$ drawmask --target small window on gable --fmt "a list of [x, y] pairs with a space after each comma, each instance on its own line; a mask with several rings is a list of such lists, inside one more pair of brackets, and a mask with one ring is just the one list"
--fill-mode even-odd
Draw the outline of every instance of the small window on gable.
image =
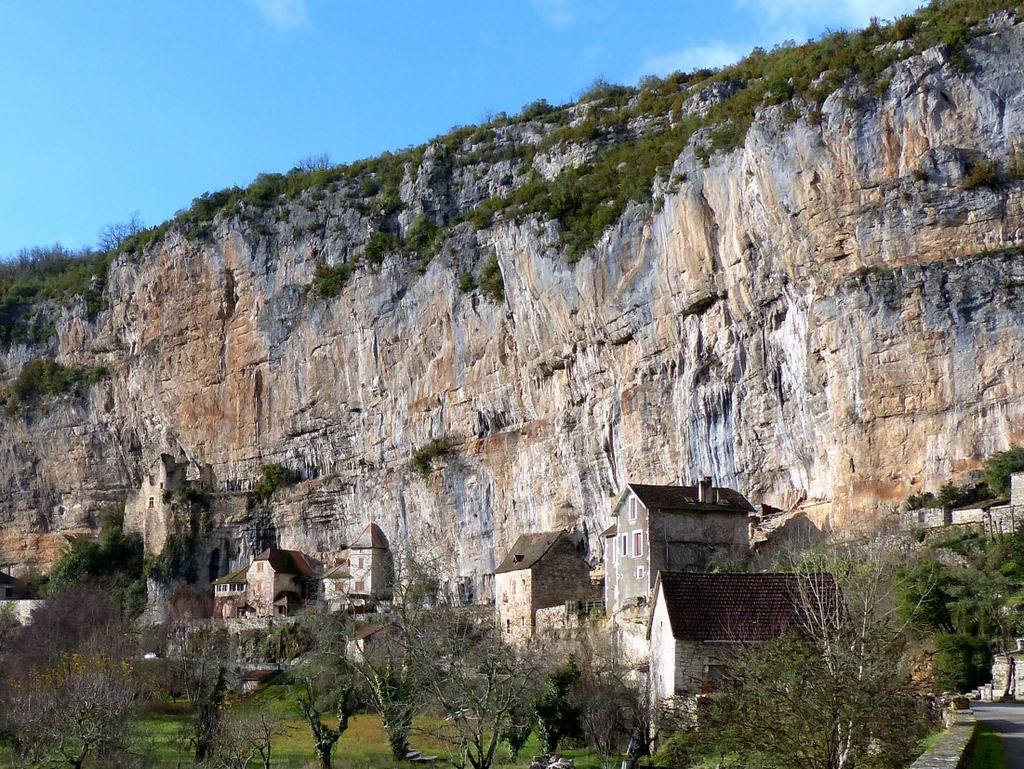
[[638, 516], [638, 511], [637, 507], [638, 503], [636, 497], [631, 497], [629, 501], [629, 513], [628, 520], [632, 522], [636, 521]]
[[155, 505], [155, 498], [153, 497], [149, 497], [148, 502], [148, 508], [153, 509]]
[[638, 531], [633, 532], [633, 557], [639, 557], [643, 555], [643, 532], [638, 530]]
[[257, 572], [262, 572], [263, 570], [263, 562], [258, 560], [257, 565]]
[[358, 568], [362, 569], [363, 567], [364, 569], [364, 558], [359, 556], [358, 561]]
[[620, 554], [625, 557], [628, 553], [628, 535], [624, 533], [620, 535]]

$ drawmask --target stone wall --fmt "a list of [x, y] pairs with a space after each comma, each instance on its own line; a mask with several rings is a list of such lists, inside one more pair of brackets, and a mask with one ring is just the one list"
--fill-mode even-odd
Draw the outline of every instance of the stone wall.
[[954, 712], [953, 723], [936, 743], [911, 764], [910, 769], [962, 769], [966, 766], [975, 737], [977, 724], [975, 716], [970, 710]]

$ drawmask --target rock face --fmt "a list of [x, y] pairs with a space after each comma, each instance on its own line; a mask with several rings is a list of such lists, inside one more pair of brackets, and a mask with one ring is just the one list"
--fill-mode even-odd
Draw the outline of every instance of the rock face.
[[[788, 508], [800, 503], [817, 524], [849, 529], [876, 522], [913, 491], [933, 489], [1024, 438], [1024, 263], [1014, 247], [1024, 246], [1024, 183], [1014, 180], [964, 190], [964, 177], [983, 158], [1011, 166], [1024, 128], [1024, 27], [1009, 24], [972, 42], [973, 72], [961, 74], [934, 49], [895, 65], [883, 97], [852, 86], [830, 95], [818, 115], [791, 120], [780, 105], [761, 108], [742, 148], [703, 164], [688, 147], [649, 205], [633, 205], [582, 260], [570, 265], [558, 249], [559, 226], [538, 216], [500, 218], [479, 231], [461, 223], [429, 264], [392, 253], [377, 267], [362, 261], [337, 297], [322, 300], [311, 288], [319, 264], [351, 263], [370, 237], [367, 222], [342, 191], [289, 200], [276, 207], [218, 216], [209, 237], [198, 239], [178, 225], [140, 256], [120, 256], [109, 271], [108, 308], [91, 322], [75, 309], [59, 319], [58, 360], [111, 367], [85, 401], [65, 399], [5, 424], [0, 437], [0, 552], [17, 570], [45, 567], [60, 551], [63, 535], [96, 530], [100, 509], [128, 496], [129, 519], [157, 553], [176, 524], [172, 512], [148, 516], [142, 486], [167, 454], [215, 491], [200, 547], [214, 577], [268, 544], [329, 558], [373, 520], [387, 533], [393, 550], [437, 561], [455, 589], [479, 598], [506, 549], [524, 532], [571, 528], [596, 557], [612, 500], [626, 482], [675, 483], [708, 475], [758, 501]], [[469, 142], [452, 156], [442, 145], [430, 145], [418, 169], [406, 169], [398, 225], [406, 235], [420, 213], [443, 224], [492, 195], [507, 195], [526, 178], [511, 159], [472, 162]], [[261, 505], [242, 498], [267, 463], [282, 463], [303, 478]], [[493, 254], [504, 278], [504, 302], [460, 290], [460, 274], [478, 273]], [[537, 153], [532, 163], [545, 177], [596, 155], [585, 143]], [[409, 461], [416, 450], [443, 435], [454, 444], [424, 476]], [[520, 122], [497, 130], [496, 143], [538, 144], [544, 125]], [[38, 351], [14, 349], [1, 362], [8, 377]]]

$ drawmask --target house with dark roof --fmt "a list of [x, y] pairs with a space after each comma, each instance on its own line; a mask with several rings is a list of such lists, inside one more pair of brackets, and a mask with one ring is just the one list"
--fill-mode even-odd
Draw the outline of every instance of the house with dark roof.
[[300, 551], [269, 548], [253, 558], [249, 564], [214, 582], [215, 616], [223, 618], [250, 616], [260, 617], [290, 615], [312, 597], [312, 587], [318, 579], [317, 571], [305, 556]]
[[500, 625], [507, 638], [514, 641], [522, 641], [533, 636], [536, 625], [536, 615], [538, 610], [562, 605], [569, 601], [595, 599], [600, 597], [592, 586], [590, 576], [591, 568], [581, 555], [576, 544], [565, 530], [527, 534], [521, 535], [496, 570], [494, 576], [496, 608]]
[[836, 611], [838, 595], [835, 581], [828, 575], [763, 573], [757, 574], [716, 574], [663, 571], [658, 573], [647, 633], [650, 646], [649, 678], [652, 706], [660, 705], [675, 697], [710, 693], [717, 688], [741, 645], [762, 643], [791, 632], [800, 632], [807, 629], [810, 607], [825, 607], [829, 611]]
[[704, 478], [695, 486], [628, 484], [616, 500], [611, 514], [613, 523], [604, 533], [605, 595], [606, 610], [611, 617], [625, 607], [643, 606], [651, 599], [658, 571], [701, 571], [707, 568], [716, 554], [742, 554], [749, 551], [751, 517], [758, 511], [739, 491], [713, 485], [710, 478]]

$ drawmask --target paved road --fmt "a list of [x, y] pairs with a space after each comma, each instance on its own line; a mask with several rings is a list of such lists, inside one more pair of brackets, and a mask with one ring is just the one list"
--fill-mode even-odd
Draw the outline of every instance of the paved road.
[[979, 721], [983, 721], [992, 725], [1002, 734], [1008, 757], [1009, 769], [1024, 769], [1024, 705], [1012, 703], [990, 703], [972, 702], [971, 706]]

